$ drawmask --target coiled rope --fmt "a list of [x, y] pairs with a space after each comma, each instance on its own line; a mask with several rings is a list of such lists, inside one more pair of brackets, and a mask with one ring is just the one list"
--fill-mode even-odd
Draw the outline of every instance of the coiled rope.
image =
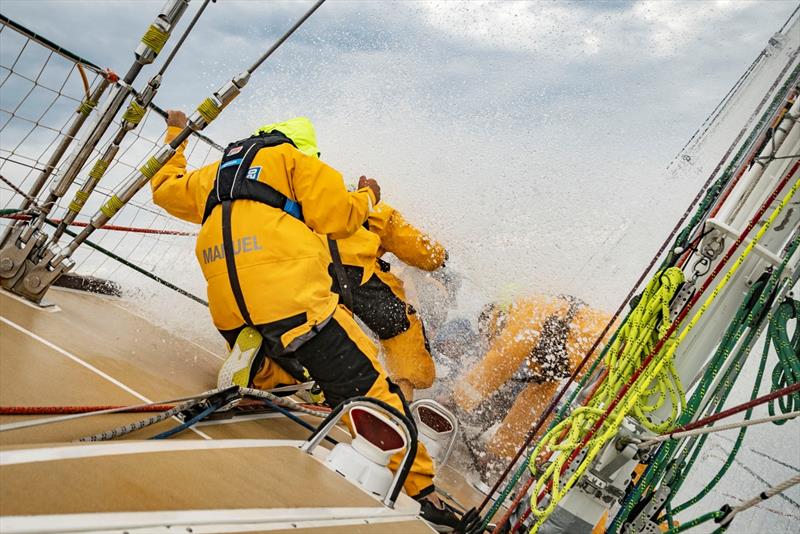
[[[772, 372], [772, 390], [800, 383], [800, 301], [788, 299], [777, 310], [774, 321], [771, 321], [768, 335], [773, 344], [778, 360]], [[769, 415], [775, 415], [776, 407], [783, 415], [800, 409], [800, 391], [786, 397], [781, 397], [769, 404]], [[795, 319], [795, 327], [793, 336], [790, 340], [788, 334], [788, 323]], [[775, 424], [783, 424], [784, 421]]]
[[[774, 269], [766, 281], [762, 278], [756, 281], [748, 292], [725, 333], [716, 352], [710, 361], [687, 406], [676, 431], [692, 430], [745, 410], [747, 420], [751, 415], [751, 409], [755, 406], [793, 392], [791, 388], [775, 391], [767, 395], [757, 398], [768, 355], [773, 333], [768, 335], [764, 348], [749, 402], [736, 407], [721, 411], [746, 358], [750, 354], [754, 341], [760, 336], [762, 318], [779, 286], [792, 286], [792, 279], [780, 281], [785, 267], [800, 245], [800, 235], [797, 235], [787, 250], [782, 264]], [[609, 531], [613, 533], [618, 531], [622, 523], [647, 488], [653, 489], [657, 481], [668, 468], [664, 481], [670, 487], [670, 496], [676, 495], [683, 481], [698, 458], [705, 441], [705, 435], [698, 440], [691, 438], [676, 459], [669, 461], [678, 446], [675, 442], [666, 443], [656, 454], [634, 489], [627, 496]], [[694, 504], [712, 490], [732, 464], [744, 438], [744, 427], [740, 432], [729, 455], [721, 469], [699, 494], [674, 509], [671, 504], [672, 496], [666, 500], [666, 517], [671, 527], [673, 514], [685, 509]], [[710, 395], [712, 399], [707, 411], [717, 413], [691, 423], [702, 402], [708, 397], [707, 389], [714, 381], [720, 368], [728, 361], [730, 354], [737, 345], [739, 347], [724, 377]], [[774, 315], [769, 321], [771, 332], [775, 325], [776, 319]], [[740, 336], [748, 330], [743, 342], [739, 344]], [[780, 305], [776, 301], [772, 310], [777, 310]]]
[[[550, 501], [546, 508], [538, 509], [538, 502], [544, 492], [531, 500], [532, 511], [539, 518], [531, 531], [536, 531], [554, 509], [561, 499], [582, 475], [603, 446], [615, 435], [624, 417], [630, 413], [654, 378], [670, 360], [679, 345], [696, 324], [733, 276], [800, 187], [800, 180], [795, 183], [723, 277], [686, 326], [673, 342], [671, 335], [752, 230], [800, 166], [798, 161], [781, 180], [710, 275], [669, 327], [647, 357], [619, 390], [613, 400], [596, 419], [578, 447], [574, 447], [567, 460], [561, 463], [563, 471], [569, 466], [583, 448], [589, 446], [588, 451], [573, 474], [564, 485], [560, 486], [560, 473], [549, 468], [537, 482], [537, 490], [546, 484], [551, 493]], [[538, 446], [533, 454], [534, 458], [541, 450]], [[598, 440], [594, 438], [598, 431], [602, 432]], [[605, 424], [608, 417], [612, 417], [611, 424]], [[593, 411], [583, 411], [587, 415], [594, 415]], [[575, 431], [583, 434], [584, 428]], [[662, 348], [666, 354], [661, 356]]]
[[[800, 66], [796, 66], [777, 93], [773, 101], [763, 114], [753, 131], [744, 142], [723, 174], [714, 181], [714, 176], [728, 158], [734, 147], [745, 134], [746, 127], [742, 128], [731, 147], [720, 160], [706, 181], [644, 270], [601, 333], [571, 375], [541, 414], [516, 453], [478, 507], [478, 512], [483, 510], [506, 479], [516, 463], [533, 441], [542, 427], [591, 358], [603, 339], [624, 309], [671, 241], [677, 234], [696, 206], [696, 212], [689, 224], [682, 230], [666, 260], [662, 264], [662, 269], [673, 265], [683, 251], [691, 233], [712, 207], [728, 184], [735, 169], [746, 167], [742, 162], [750, 161], [754, 155], [743, 160], [748, 148], [757, 143], [756, 138], [764, 138], [771, 117], [776, 113], [781, 102], [785, 99], [792, 87], [792, 82], [800, 72]], [[524, 462], [517, 469], [484, 518], [481, 528], [486, 529], [502, 503], [516, 485], [526, 469]], [[604, 351], [596, 358], [558, 414], [550, 424], [549, 429], [559, 422], [567, 410], [605, 356]], [[775, 88], [791, 65], [791, 61], [786, 64], [767, 95]], [[500, 520], [494, 531], [499, 531], [505, 521]], [[766, 95], [757, 108], [762, 107], [766, 100]], [[755, 117], [755, 113], [748, 120], [749, 124]]]

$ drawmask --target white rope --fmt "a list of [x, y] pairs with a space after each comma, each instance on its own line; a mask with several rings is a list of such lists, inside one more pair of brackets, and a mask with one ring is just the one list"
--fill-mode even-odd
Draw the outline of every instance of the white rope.
[[168, 410], [139, 421], [119, 426], [104, 432], [86, 436], [80, 438], [74, 441], [83, 442], [105, 441], [117, 438], [147, 427], [165, 420], [177, 415], [182, 412], [201, 403], [201, 400], [193, 400], [180, 404]]
[[253, 397], [266, 399], [282, 407], [325, 419], [330, 413], [326, 411], [316, 410], [308, 408], [286, 398], [277, 396], [267, 391], [250, 388], [240, 388], [240, 393], [245, 396], [249, 396]]
[[750, 508], [778, 494], [795, 485], [800, 484], [800, 473], [791, 478], [762, 492], [757, 496], [749, 500], [744, 502], [738, 506], [731, 508], [730, 512], [721, 519], [720, 523], [723, 529], [727, 528], [733, 519], [737, 514]]
[[746, 420], [728, 424], [695, 429], [687, 431], [664, 434], [643, 442], [638, 445], [638, 449], [647, 449], [657, 444], [668, 440], [717, 432], [754, 425], [783, 420], [788, 420], [800, 416], [800, 411], [786, 413], [757, 419]]

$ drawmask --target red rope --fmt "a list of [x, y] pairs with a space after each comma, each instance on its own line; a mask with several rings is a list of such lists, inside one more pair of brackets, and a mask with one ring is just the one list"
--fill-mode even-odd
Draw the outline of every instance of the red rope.
[[[574, 450], [562, 469], [562, 475], [571, 464], [627, 392], [630, 387], [647, 367], [704, 292], [719, 273], [741, 243], [754, 227], [783, 188], [800, 166], [800, 162], [796, 162], [792, 168], [784, 177], [750, 222], [747, 227], [728, 251], [723, 259], [704, 283], [700, 290], [694, 295], [676, 318], [666, 333], [659, 341], [642, 364], [630, 378], [604, 413], [595, 423], [579, 447]], [[523, 498], [534, 481], [533, 476], [525, 484], [504, 515], [498, 523], [493, 533], [498, 531], [500, 527], [506, 523]], [[784, 394], [788, 394], [800, 388], [800, 383], [772, 393], [751, 402], [766, 402]], [[713, 417], [718, 419], [734, 413], [748, 409], [749, 402], [743, 405], [735, 407], [705, 419], [706, 423], [712, 422]], [[537, 502], [541, 502], [547, 492], [551, 490], [552, 482], [551, 480], [538, 496]], [[513, 526], [517, 529], [530, 514], [530, 507]], [[699, 421], [673, 432], [689, 430], [696, 427]]]
[[[735, 414], [742, 412], [780, 397], [792, 394], [797, 391], [800, 391], [800, 382], [793, 385], [770, 393], [726, 410], [675, 429], [670, 432], [662, 435], [672, 435], [676, 433], [691, 430], [705, 426]], [[531, 485], [534, 479], [530, 478], [526, 483], [518, 497], [515, 499], [510, 508], [512, 510], [517, 507]], [[513, 526], [510, 531], [512, 534], [516, 532], [531, 513], [531, 509], [529, 506]], [[505, 516], [496, 524], [501, 525], [509, 519]]]
[[[147, 234], [164, 235], [189, 236], [196, 236], [197, 234], [193, 232], [180, 231], [174, 230], [165, 230], [109, 225], [105, 225], [98, 229], [105, 230]], [[11, 214], [2, 216], [2, 217], [14, 220], [26, 221], [30, 220], [30, 216], [26, 215]], [[88, 223], [84, 222], [72, 222], [69, 226], [84, 227], [88, 226]], [[54, 219], [53, 222], [57, 223], [61, 223], [62, 219]]]
[[675, 433], [687, 431], [706, 426], [719, 420], [741, 412], [783, 396], [792, 394], [800, 390], [800, 382], [782, 389], [774, 391], [768, 394], [707, 417], [681, 427], [675, 429], [668, 433], [663, 435], [671, 435]]
[[[770, 196], [762, 205], [743, 231], [700, 288], [681, 311], [663, 336], [656, 344], [647, 357], [629, 379], [606, 409], [602, 416], [598, 418], [580, 444], [572, 453], [562, 467], [562, 475], [591, 439], [607, 418], [663, 347], [667, 341], [729, 260], [769, 207], [800, 166], [800, 161], [797, 161], [782, 179]], [[552, 484], [552, 479], [539, 496], [539, 501], [543, 498], [545, 493], [551, 490]]]
[[525, 511], [516, 522], [511, 529], [510, 534], [515, 534], [519, 529], [531, 513], [532, 509], [530, 506]]
[[[602, 332], [568, 379], [562, 386], [558, 393], [551, 401], [540, 416], [513, 458], [507, 465], [505, 469], [481, 503], [477, 510], [481, 513], [513, 468], [515, 464], [531, 444], [546, 420], [561, 400], [569, 387], [574, 382], [578, 375], [588, 362], [601, 343], [603, 339], [624, 309], [666, 248], [670, 245], [683, 224], [688, 218], [693, 208], [700, 200], [711, 184], [714, 177], [734, 148], [732, 146], [719, 162], [695, 197], [686, 209], [672, 230], [641, 274]], [[733, 145], [744, 135], [745, 129], [741, 130]]]
[[[89, 413], [107, 410], [127, 408], [125, 406], [105, 405], [97, 406], [0, 406], [0, 415], [59, 415]], [[175, 407], [172, 405], [148, 405], [150, 406], [132, 407], [129, 409], [121, 410], [116, 413], [136, 413], [157, 412], [166, 411]]]

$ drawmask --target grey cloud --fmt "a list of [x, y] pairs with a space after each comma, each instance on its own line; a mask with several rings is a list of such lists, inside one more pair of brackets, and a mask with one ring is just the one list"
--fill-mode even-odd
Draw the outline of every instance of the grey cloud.
[[[635, 218], [652, 191], [662, 191], [665, 166], [793, 10], [795, 2], [751, 2], [731, 10], [711, 10], [706, 3], [546, 2], [519, 4], [520, 15], [502, 24], [488, 24], [507, 4], [329, 1], [254, 77], [243, 93], [207, 132], [221, 143], [246, 134], [259, 125], [291, 115], [309, 115], [317, 124], [324, 157], [350, 177], [366, 172], [382, 178], [387, 197], [446, 240], [478, 279], [491, 273], [498, 285], [508, 278], [537, 281], [548, 277], [565, 258], [547, 252], [559, 229], [568, 228], [577, 262]], [[163, 106], [190, 109], [257, 56], [306, 9], [310, 2], [220, 2], [211, 5], [168, 73], [157, 101]], [[130, 63], [136, 42], [162, 2], [63, 2], [3, 0], [3, 13], [99, 64], [123, 71]], [[516, 247], [505, 250], [507, 241], [490, 238], [499, 226], [520, 238]], [[529, 12], [542, 17], [557, 13], [531, 31], [525, 18]], [[447, 8], [446, 26], [431, 20], [431, 10]], [[468, 251], [484, 243], [485, 258], [473, 259]], [[677, 191], [690, 191], [696, 185], [679, 181]], [[140, 86], [155, 69], [150, 67], [135, 85]], [[477, 26], [484, 30], [482, 39], [472, 37]], [[659, 213], [673, 213], [664, 206], [651, 208]], [[652, 7], [653, 14], [631, 13]], [[200, 5], [194, 0], [187, 17]], [[608, 289], [610, 300], [619, 288]]]

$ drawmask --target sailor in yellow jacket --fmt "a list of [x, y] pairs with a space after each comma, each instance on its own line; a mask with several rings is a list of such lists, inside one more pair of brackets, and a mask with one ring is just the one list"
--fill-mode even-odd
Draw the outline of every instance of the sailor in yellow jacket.
[[497, 424], [496, 430], [486, 443], [485, 449], [489, 456], [481, 461], [490, 468], [493, 460], [500, 459], [499, 468], [516, 452], [536, 420], [552, 399], [561, 381], [569, 376], [591, 347], [609, 320], [609, 315], [589, 307], [573, 297], [532, 296], [518, 299], [508, 306], [493, 304], [485, 307], [479, 319], [479, 336], [458, 330], [444, 328], [433, 344], [448, 357], [457, 359], [478, 336], [487, 349], [468, 370], [456, 379], [453, 389], [453, 402], [462, 416], [479, 427], [480, 433]]
[[[187, 172], [184, 145], [151, 181], [154, 202], [176, 217], [202, 225], [196, 243], [196, 255], [207, 282], [209, 307], [215, 325], [233, 349], [222, 371], [233, 384], [262, 386], [278, 372], [272, 364], [262, 367], [265, 374], [259, 377], [257, 355], [295, 358], [323, 390], [327, 402], [334, 406], [348, 398], [364, 394], [384, 401], [401, 411], [405, 408], [402, 400], [377, 359], [377, 349], [332, 291], [328, 267], [331, 261], [326, 236], [343, 239], [361, 228], [372, 208], [378, 203], [380, 190], [376, 182], [362, 177], [357, 192], [347, 192], [341, 174], [318, 159], [315, 131], [308, 119], [300, 118], [262, 128], [260, 134], [228, 146], [221, 161]], [[407, 494], [422, 501], [422, 517], [436, 519], [443, 515], [433, 487], [434, 464], [421, 442], [405, 486]], [[182, 112], [169, 111], [166, 141], [173, 139], [187, 123]], [[396, 469], [402, 458], [400, 453], [391, 459], [390, 468]]]
[[427, 271], [432, 271], [444, 266], [447, 254], [443, 246], [407, 222], [399, 212], [382, 201], [369, 215], [364, 227], [348, 238], [337, 240], [346, 277], [351, 288], [353, 312], [381, 339], [388, 375], [400, 386], [407, 400], [412, 400], [414, 389], [430, 388], [435, 378], [435, 368], [422, 320], [414, 307], [407, 303], [403, 281], [390, 271], [390, 264], [380, 258], [388, 251], [406, 264]]

